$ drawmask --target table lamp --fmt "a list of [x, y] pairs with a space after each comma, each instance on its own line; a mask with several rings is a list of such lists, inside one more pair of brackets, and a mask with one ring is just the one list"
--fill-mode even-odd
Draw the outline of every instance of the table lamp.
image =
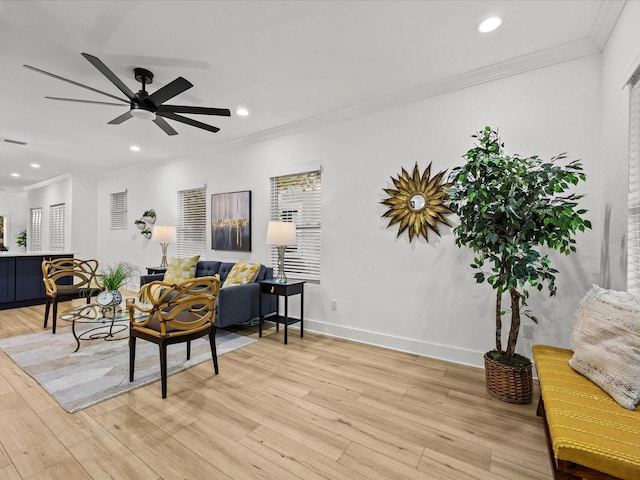
[[267, 244], [276, 246], [278, 250], [278, 272], [275, 281], [279, 283], [286, 283], [287, 279], [285, 274], [284, 261], [284, 256], [287, 246], [296, 245], [296, 223], [288, 222], [269, 221], [268, 225], [266, 241]]
[[162, 253], [162, 261], [159, 267], [167, 267], [167, 248], [170, 242], [176, 242], [176, 227], [172, 226], [154, 225], [152, 233], [151, 240], [157, 242], [161, 243]]

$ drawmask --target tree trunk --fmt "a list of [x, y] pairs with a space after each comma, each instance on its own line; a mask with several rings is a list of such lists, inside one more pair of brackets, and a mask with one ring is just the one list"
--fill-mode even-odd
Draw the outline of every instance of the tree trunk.
[[495, 335], [496, 347], [496, 351], [501, 354], [502, 350], [501, 337], [502, 324], [501, 319], [501, 314], [502, 292], [497, 288], [496, 305], [496, 312], [495, 310], [496, 318], [496, 330]]
[[[497, 353], [500, 354], [503, 352], [502, 346], [501, 335], [502, 329], [501, 312], [502, 296], [503, 292], [501, 288], [496, 288], [496, 308], [495, 312], [496, 316], [496, 333], [495, 331], [496, 349]], [[501, 258], [500, 269], [498, 275], [501, 279], [505, 273], [506, 269], [507, 256], [507, 252], [505, 249], [502, 253]]]
[[515, 349], [518, 337], [520, 325], [520, 298], [521, 296], [517, 290], [514, 288], [510, 290], [511, 302], [511, 327], [510, 329], [507, 347], [506, 356], [509, 360], [515, 355]]

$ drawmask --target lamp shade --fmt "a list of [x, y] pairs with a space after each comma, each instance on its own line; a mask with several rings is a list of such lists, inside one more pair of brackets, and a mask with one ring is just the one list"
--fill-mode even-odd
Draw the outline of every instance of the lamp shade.
[[268, 226], [266, 240], [267, 245], [285, 246], [296, 245], [296, 223], [288, 222], [269, 221]]
[[171, 243], [176, 242], [176, 227], [172, 226], [154, 225], [152, 232], [151, 240], [156, 242], [163, 243]]

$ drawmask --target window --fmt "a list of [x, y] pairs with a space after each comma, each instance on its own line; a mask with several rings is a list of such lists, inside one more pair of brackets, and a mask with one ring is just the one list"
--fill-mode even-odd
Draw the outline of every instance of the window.
[[32, 251], [38, 251], [42, 250], [42, 208], [31, 208], [30, 211], [30, 225], [29, 248]]
[[111, 229], [123, 229], [127, 227], [127, 191], [112, 193], [111, 196]]
[[[320, 281], [321, 227], [321, 170], [271, 178], [271, 220], [291, 222], [296, 223], [297, 245], [287, 248], [285, 257], [286, 275], [293, 278], [314, 281]], [[271, 247], [270, 260], [272, 265], [277, 265], [277, 247]]]
[[66, 226], [65, 213], [65, 203], [50, 206], [50, 229], [49, 234], [50, 240], [50, 249], [53, 251], [65, 251], [65, 230]]
[[640, 294], [640, 176], [640, 90], [640, 68], [634, 75], [630, 82], [629, 134], [629, 205], [628, 228], [628, 246], [627, 271], [628, 283], [627, 288], [630, 293]]
[[177, 238], [177, 250], [178, 256], [183, 257], [201, 254], [204, 254], [206, 250], [206, 231], [207, 227], [206, 212], [206, 187], [184, 190], [178, 192], [178, 215]]

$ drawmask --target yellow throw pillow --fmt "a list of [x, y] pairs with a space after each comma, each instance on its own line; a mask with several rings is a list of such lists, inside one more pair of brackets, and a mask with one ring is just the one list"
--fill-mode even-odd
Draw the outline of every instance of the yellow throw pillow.
[[182, 258], [174, 257], [170, 258], [167, 269], [164, 275], [164, 281], [170, 283], [177, 284], [188, 279], [194, 278], [197, 264], [201, 255], [197, 255], [195, 256]]
[[241, 261], [237, 261], [233, 266], [226, 278], [222, 288], [234, 285], [246, 284], [255, 281], [259, 273], [261, 265], [260, 263], [250, 264]]

